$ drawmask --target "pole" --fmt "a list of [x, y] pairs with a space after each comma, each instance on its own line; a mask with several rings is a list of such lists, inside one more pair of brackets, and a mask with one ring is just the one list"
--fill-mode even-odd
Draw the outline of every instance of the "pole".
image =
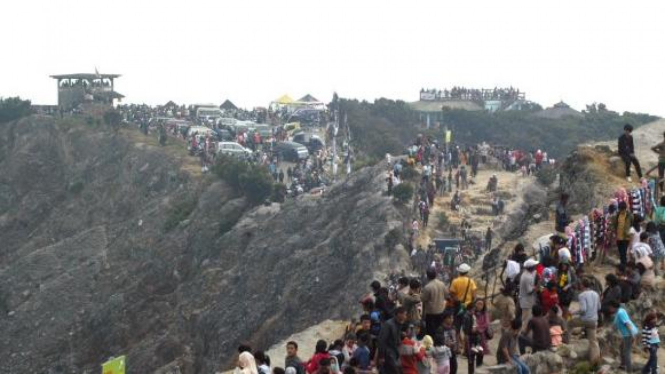
[[339, 113], [337, 109], [335, 109], [334, 113], [334, 119], [332, 133], [332, 149], [331, 168], [333, 176], [333, 182], [337, 181], [336, 180], [337, 168], [336, 161], [337, 152], [336, 145], [336, 137], [338, 129], [338, 121]]

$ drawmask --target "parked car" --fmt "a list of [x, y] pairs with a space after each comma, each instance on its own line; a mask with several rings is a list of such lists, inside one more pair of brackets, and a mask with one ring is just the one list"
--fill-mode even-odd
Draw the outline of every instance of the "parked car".
[[306, 147], [298, 143], [292, 142], [280, 142], [275, 144], [274, 152], [278, 154], [280, 158], [286, 161], [291, 161], [306, 160], [309, 156], [309, 152]]
[[310, 153], [317, 152], [325, 147], [325, 143], [321, 138], [316, 135], [308, 134], [302, 132], [294, 134], [292, 141], [303, 145], [307, 148]]
[[207, 127], [201, 126], [190, 126], [188, 130], [187, 135], [188, 137], [195, 133], [201, 135], [213, 134], [213, 130]]
[[265, 124], [257, 124], [254, 126], [254, 130], [258, 132], [262, 139], [267, 139], [271, 137], [272, 135], [272, 130], [270, 126]]
[[234, 135], [227, 129], [225, 128], [218, 128], [213, 130], [216, 134], [218, 139], [224, 142], [226, 142], [231, 141], [235, 139]]
[[235, 142], [218, 142], [218, 153], [225, 154], [223, 155], [228, 155], [240, 157], [248, 157], [252, 155], [252, 151]]

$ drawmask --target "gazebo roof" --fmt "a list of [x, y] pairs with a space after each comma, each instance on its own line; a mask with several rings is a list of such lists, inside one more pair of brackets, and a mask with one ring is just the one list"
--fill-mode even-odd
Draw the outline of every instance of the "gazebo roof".
[[298, 101], [301, 102], [319, 102], [319, 100], [312, 96], [313, 95], [307, 94], [306, 95], [299, 99]]
[[227, 99], [224, 102], [220, 107], [220, 109], [231, 110], [236, 110], [238, 109], [236, 105], [231, 102], [231, 101]]

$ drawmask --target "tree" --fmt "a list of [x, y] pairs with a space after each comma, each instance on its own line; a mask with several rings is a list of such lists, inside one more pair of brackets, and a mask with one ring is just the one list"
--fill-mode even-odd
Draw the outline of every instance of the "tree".
[[413, 197], [414, 189], [411, 183], [404, 182], [393, 188], [393, 195], [395, 199], [398, 203], [405, 203], [409, 201]]
[[122, 115], [117, 111], [112, 109], [107, 111], [106, 111], [103, 116], [104, 123], [109, 126], [116, 130], [118, 129], [120, 125], [122, 120]]
[[31, 102], [28, 100], [22, 100], [18, 97], [2, 98], [0, 96], [0, 123], [12, 121], [31, 114]]
[[273, 180], [266, 169], [255, 166], [248, 169], [248, 171], [241, 175], [239, 179], [242, 191], [251, 204], [255, 205], [260, 204], [270, 197], [273, 190]]

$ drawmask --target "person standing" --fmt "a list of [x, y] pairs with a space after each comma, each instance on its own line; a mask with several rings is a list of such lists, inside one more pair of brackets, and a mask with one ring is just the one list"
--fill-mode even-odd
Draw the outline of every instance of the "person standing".
[[297, 374], [305, 374], [305, 369], [302, 360], [298, 356], [298, 344], [294, 341], [289, 341], [286, 346], [287, 354], [285, 360], [285, 368], [293, 367], [296, 371]]
[[556, 206], [555, 231], [559, 233], [565, 233], [565, 228], [570, 222], [570, 220], [566, 208], [569, 198], [569, 194], [565, 193], [562, 193], [559, 201]]
[[402, 325], [406, 322], [407, 314], [405, 307], [398, 307], [395, 311], [395, 316], [384, 323], [381, 329], [378, 339], [378, 365], [382, 374], [401, 374], [401, 364], [400, 360], [399, 349], [402, 339], [401, 333], [402, 329]]
[[407, 312], [407, 319], [408, 323], [416, 325], [420, 323], [421, 317], [421, 295], [420, 297], [421, 289], [421, 284], [419, 280], [413, 277], [410, 281], [408, 294], [403, 296], [401, 301], [403, 306]]
[[630, 235], [630, 229], [633, 224], [633, 214], [627, 210], [627, 203], [623, 201], [618, 204], [619, 211], [612, 219], [612, 229], [616, 234], [617, 246], [621, 265], [626, 266], [627, 260], [627, 254], [631, 236]]
[[485, 236], [486, 251], [490, 251], [491, 249], [493, 236], [494, 234], [490, 226], [489, 228], [488, 226]]
[[618, 142], [618, 152], [624, 163], [625, 167], [626, 178], [628, 182], [632, 182], [631, 174], [630, 170], [631, 164], [634, 166], [639, 179], [643, 178], [642, 177], [642, 173], [639, 161], [636, 157], [635, 154], [634, 144], [632, 135], [633, 127], [629, 124], [624, 125], [624, 134], [619, 137]]
[[621, 307], [618, 301], [612, 301], [609, 306], [609, 312], [614, 315], [614, 325], [620, 333], [622, 337], [621, 352], [620, 357], [621, 363], [620, 370], [624, 370], [628, 372], [632, 372], [632, 361], [631, 357], [632, 351], [632, 343], [634, 338], [638, 333], [637, 327], [634, 325], [625, 309]]
[[484, 354], [484, 350], [481, 344], [481, 335], [478, 324], [476, 313], [476, 308], [475, 303], [471, 303], [464, 316], [463, 329], [466, 339], [466, 343], [464, 349], [468, 359], [468, 373], [473, 374], [475, 370], [476, 366], [481, 366], [483, 361]]
[[474, 280], [467, 276], [471, 268], [466, 262], [458, 266], [458, 270], [459, 276], [455, 278], [452, 282], [449, 290], [451, 299], [455, 302], [455, 326], [458, 338], [458, 341], [463, 342], [462, 346], [466, 346], [460, 337], [460, 333], [464, 319], [465, 312], [468, 306], [472, 303], [476, 296], [477, 286]]
[[588, 340], [590, 345], [589, 354], [589, 360], [592, 365], [599, 363], [600, 359], [600, 349], [598, 343], [597, 336], [598, 314], [601, 309], [600, 297], [597, 292], [591, 289], [591, 280], [585, 277], [582, 282], [582, 292], [578, 295], [579, 303], [579, 309], [577, 313], [579, 315]]
[[652, 151], [658, 154], [658, 166], [657, 164], [658, 171], [658, 175], [660, 191], [662, 194], [665, 183], [664, 184], [665, 172], [665, 133], [663, 133], [664, 140], [662, 142], [651, 148]]
[[423, 289], [421, 295], [421, 300], [423, 304], [423, 309], [425, 316], [425, 320], [427, 335], [435, 336], [437, 329], [442, 325], [445, 307], [446, 288], [443, 282], [436, 277], [436, 272], [434, 268], [429, 268], [426, 273], [428, 280], [428, 282]]
[[538, 261], [531, 259], [525, 261], [524, 266], [525, 272], [524, 270], [520, 278], [519, 289], [519, 301], [521, 312], [522, 325], [525, 327], [531, 318], [532, 309], [536, 302], [536, 278], [535, 269], [538, 263]]
[[653, 312], [649, 312], [644, 318], [642, 332], [642, 342], [644, 350], [649, 353], [649, 358], [642, 370], [642, 374], [658, 374], [657, 353], [659, 347], [660, 341], [658, 330], [657, 314]]

